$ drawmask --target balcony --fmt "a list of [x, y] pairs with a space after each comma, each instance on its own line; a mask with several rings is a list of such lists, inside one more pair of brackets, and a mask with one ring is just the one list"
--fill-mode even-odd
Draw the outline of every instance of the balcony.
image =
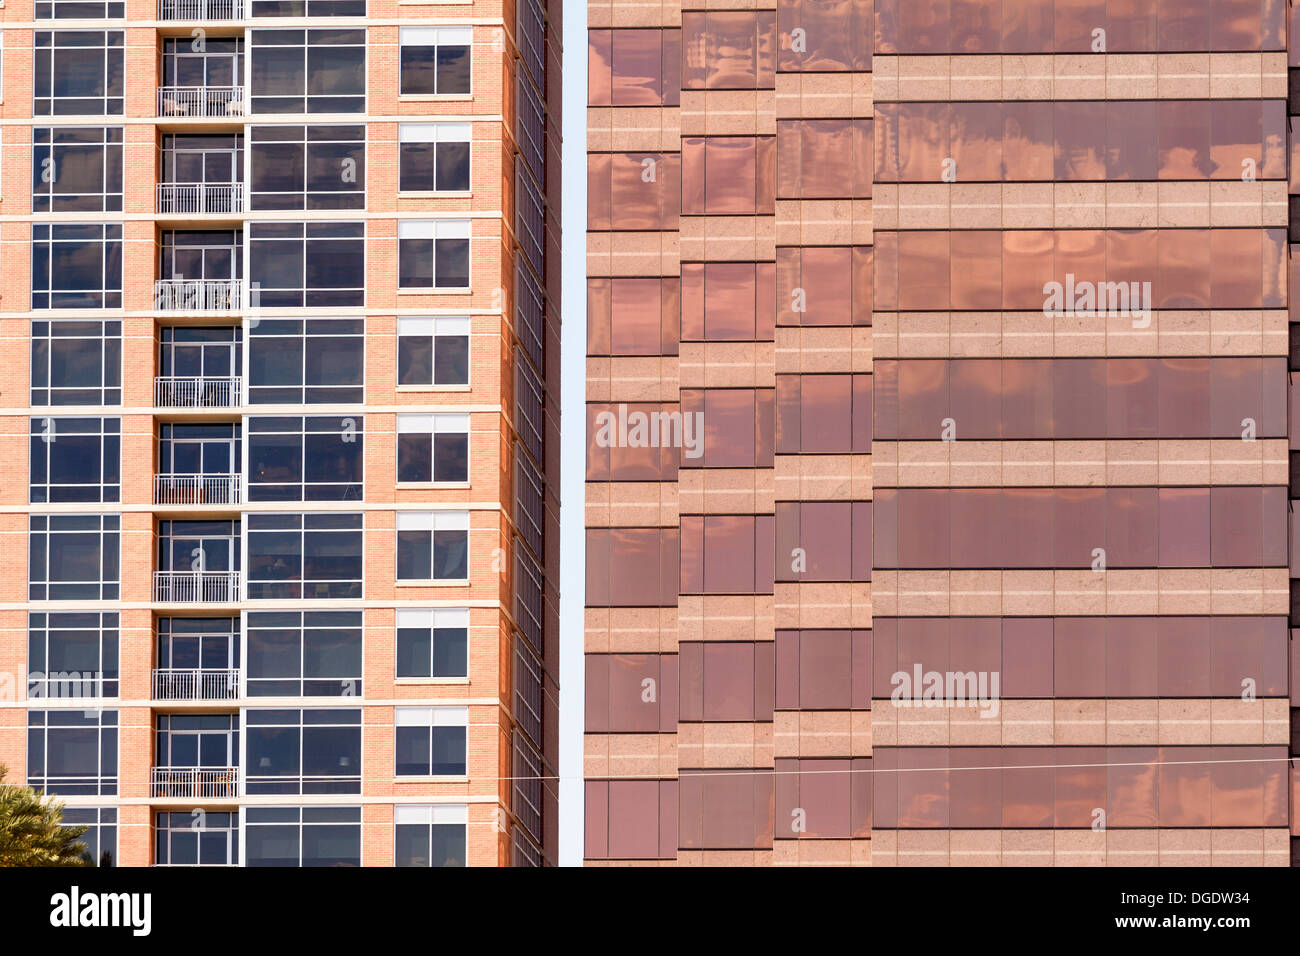
[[154, 477], [154, 503], [161, 505], [213, 504], [234, 505], [241, 501], [241, 474], [162, 474]]
[[157, 183], [156, 212], [161, 215], [242, 214], [245, 210], [243, 183]]
[[245, 18], [245, 9], [244, 0], [158, 0], [158, 21], [218, 21], [241, 20]]
[[238, 797], [239, 783], [239, 769], [235, 767], [211, 768], [189, 768], [151, 767], [150, 798], [221, 799], [232, 799]]
[[154, 576], [154, 590], [153, 599], [155, 603], [232, 603], [239, 601], [240, 583], [240, 571], [155, 571]]
[[190, 701], [231, 700], [239, 697], [240, 668], [158, 668], [153, 671], [152, 700]]
[[154, 406], [160, 408], [235, 408], [241, 404], [242, 376], [214, 377], [155, 377]]
[[240, 117], [244, 114], [243, 88], [231, 86], [172, 86], [157, 88], [157, 115], [161, 117], [192, 117], [207, 118]]
[[193, 312], [231, 312], [241, 310], [244, 302], [243, 283], [237, 279], [159, 279], [155, 281], [154, 308], [160, 311]]

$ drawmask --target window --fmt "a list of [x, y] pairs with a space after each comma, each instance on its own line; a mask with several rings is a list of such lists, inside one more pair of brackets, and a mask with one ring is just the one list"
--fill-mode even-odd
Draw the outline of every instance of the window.
[[[777, 630], [775, 646], [775, 704], [778, 709], [829, 710], [871, 709], [872, 700], [872, 630], [802, 630]], [[888, 670], [889, 676], [904, 668], [892, 665]], [[897, 685], [889, 685], [890, 694]]]
[[81, 856], [89, 866], [113, 867], [117, 856], [117, 807], [64, 807], [62, 814], [62, 824], [69, 827], [82, 826], [88, 828], [77, 840], [86, 846]]
[[237, 377], [242, 367], [242, 330], [237, 326], [196, 327], [192, 326], [163, 326], [160, 331], [161, 343], [159, 361], [160, 377], [167, 381], [158, 383], [158, 400], [160, 405], [228, 406], [239, 404], [239, 399], [231, 380]]
[[[200, 618], [164, 617], [157, 620], [157, 668], [161, 671], [171, 671], [155, 683], [155, 697], [161, 699], [196, 698], [195, 687], [190, 671], [226, 672], [226, 678], [234, 678], [234, 670], [240, 666], [239, 620], [231, 617]], [[238, 685], [214, 673], [211, 680], [205, 679], [202, 685], [204, 692], [198, 697], [238, 697]]]
[[674, 606], [678, 603], [679, 581], [680, 534], [678, 528], [590, 528], [586, 536], [586, 602], [589, 607], [631, 607]]
[[397, 581], [424, 581], [435, 580], [466, 581], [468, 577], [468, 554], [469, 512], [415, 512], [403, 511], [397, 513]]
[[29, 519], [29, 600], [117, 600], [119, 596], [119, 555], [120, 515], [32, 515]]
[[117, 418], [45, 418], [31, 418], [29, 495], [31, 503], [68, 502], [116, 502], [120, 500], [121, 420]]
[[247, 692], [249, 697], [362, 696], [362, 613], [358, 611], [258, 611], [248, 613], [246, 620], [247, 650]]
[[770, 90], [775, 87], [776, 54], [778, 47], [775, 11], [722, 11], [685, 13], [682, 18], [682, 89]]
[[124, 31], [36, 31], [34, 35], [34, 115], [122, 115], [124, 106]]
[[59, 796], [114, 795], [118, 792], [118, 712], [114, 710], [29, 710], [27, 716], [27, 785]]
[[874, 376], [869, 374], [806, 374], [802, 375], [778, 375], [776, 379], [776, 451], [782, 453], [825, 454], [869, 453], [871, 449], [872, 421], [872, 386]]
[[252, 417], [248, 419], [249, 469], [248, 497], [250, 501], [325, 501], [360, 500], [363, 496], [364, 417], [287, 417]]
[[162, 136], [162, 163], [158, 212], [163, 213], [235, 213], [244, 211], [242, 187], [244, 175], [244, 137], [242, 133], [228, 134], [169, 134]]
[[158, 469], [155, 484], [158, 494], [167, 496], [166, 503], [237, 503], [239, 498], [233, 477], [242, 471], [240, 424], [235, 423], [185, 424], [162, 423], [159, 427]]
[[187, 866], [200, 865], [213, 866], [238, 865], [239, 834], [238, 813], [197, 810], [186, 812], [164, 812], [155, 815], [155, 865]]
[[32, 309], [94, 309], [122, 307], [122, 226], [118, 224], [32, 224]]
[[776, 505], [776, 554], [781, 556], [776, 565], [777, 581], [870, 581], [873, 556], [872, 502], [868, 501], [803, 501], [799, 502], [781, 502]]
[[36, 127], [32, 130], [33, 153], [33, 188], [32, 209], [33, 213], [77, 211], [121, 211], [123, 207], [123, 128]]
[[87, 697], [117, 697], [119, 692], [119, 616], [117, 612], [62, 612], [58, 613], [30, 613], [28, 629], [28, 697], [57, 699]]
[[683, 137], [681, 157], [682, 182], [692, 184], [693, 188], [684, 190], [681, 197], [681, 210], [684, 215], [762, 215], [774, 212], [776, 172], [776, 136], [707, 136], [709, 137]]
[[[240, 749], [239, 740], [239, 718], [237, 714], [159, 714], [156, 719], [155, 766], [177, 770], [199, 769], [225, 772], [238, 766]], [[214, 789], [205, 791], [213, 795], [234, 796], [232, 775], [199, 775], [201, 780], [210, 776], [215, 778], [209, 785]], [[191, 790], [193, 783], [187, 779], [177, 790]], [[177, 792], [172, 795], [198, 796], [195, 792], [183, 793]]]
[[681, 31], [677, 29], [642, 28], [589, 29], [588, 103], [592, 106], [676, 106], [680, 103], [681, 69]]
[[246, 787], [248, 794], [305, 794], [360, 793], [361, 709], [271, 709], [246, 711], [247, 758]]
[[[677, 230], [682, 209], [682, 172], [681, 155], [677, 153], [588, 153], [588, 185], [587, 226], [589, 231], [650, 231]], [[702, 172], [699, 184], [704, 182]]]
[[589, 278], [587, 288], [588, 337], [587, 349], [590, 356], [617, 355], [677, 355], [680, 335], [681, 297], [680, 279], [676, 277], [650, 278]]
[[469, 609], [400, 609], [396, 610], [396, 678], [462, 678], [468, 676], [468, 643]]
[[403, 220], [398, 222], [399, 256], [399, 288], [468, 288], [470, 283], [470, 244], [471, 226], [468, 220], [411, 221]]
[[255, 210], [276, 210], [365, 209], [365, 172], [366, 130], [364, 126], [253, 126], [249, 133], [251, 157], [251, 208]]
[[250, 274], [262, 307], [343, 307], [364, 305], [365, 263], [364, 222], [315, 222], [307, 223], [265, 222], [249, 224]]
[[468, 466], [468, 449], [470, 418], [469, 414], [435, 414], [431, 415], [397, 415], [397, 482], [465, 482], [469, 481]]
[[774, 581], [774, 518], [766, 515], [715, 515], [699, 516], [685, 515], [681, 517], [681, 545], [680, 586], [682, 594], [769, 594]]
[[471, 123], [434, 123], [430, 124], [399, 124], [399, 192], [459, 191], [468, 192], [471, 188]]
[[404, 27], [400, 29], [400, 94], [437, 95], [469, 94], [471, 90], [471, 63], [472, 27], [466, 26], [449, 27]]
[[32, 371], [31, 404], [37, 406], [93, 405], [120, 405], [122, 400], [122, 322], [117, 320], [98, 321], [94, 320], [32, 320], [31, 361]]
[[426, 776], [465, 775], [467, 771], [466, 759], [468, 707], [396, 707], [395, 711], [396, 733], [396, 776]]
[[249, 577], [247, 599], [315, 599], [358, 598], [362, 596], [363, 535], [361, 514], [249, 515], [248, 528]]
[[158, 571], [183, 573], [208, 572], [213, 573], [238, 571], [240, 566], [240, 522], [231, 520], [217, 521], [192, 520], [180, 521], [164, 520], [158, 524]]
[[163, 230], [161, 238], [160, 261], [160, 279], [227, 281], [242, 278], [242, 254], [243, 234], [238, 230]]
[[249, 382], [249, 404], [361, 404], [364, 400], [365, 319], [361, 318], [274, 319], [259, 317], [257, 324], [250, 329]]
[[360, 113], [365, 111], [366, 94], [366, 30], [313, 29], [309, 30], [258, 29], [249, 31], [251, 54], [250, 82], [252, 113]]
[[777, 122], [777, 198], [806, 199], [833, 198], [870, 198], [873, 157], [872, 121], [868, 119], [797, 119]]
[[394, 866], [466, 867], [466, 838], [469, 808], [465, 805], [399, 805], [394, 808], [395, 836]]
[[251, 867], [298, 867], [361, 866], [361, 809], [356, 807], [246, 807], [244, 832], [246, 860], [245, 865]]
[[35, 20], [53, 19], [120, 19], [124, 17], [124, 3], [119, 0], [39, 0], [35, 5]]
[[366, 15], [366, 0], [251, 0], [251, 17], [320, 17], [337, 16], [362, 17]]
[[439, 316], [435, 317], [399, 317], [397, 321], [398, 337], [397, 380], [398, 386], [461, 386], [469, 384], [469, 362], [470, 318], [460, 316]]

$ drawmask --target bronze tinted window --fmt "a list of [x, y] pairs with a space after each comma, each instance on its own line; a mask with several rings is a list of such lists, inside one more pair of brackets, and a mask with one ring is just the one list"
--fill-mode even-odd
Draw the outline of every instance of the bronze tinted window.
[[803, 246], [799, 247], [778, 247], [776, 254], [776, 281], [777, 321], [781, 325], [825, 326], [870, 325], [872, 306], [872, 247]]
[[773, 463], [772, 443], [774, 390], [770, 389], [682, 389], [681, 395], [683, 413], [696, 416], [695, 422], [702, 423], [702, 433], [698, 436], [702, 446], [698, 457], [683, 456], [682, 464], [686, 467], [771, 467]]
[[588, 101], [590, 106], [674, 106], [679, 104], [681, 30], [657, 29], [598, 29], [589, 31], [588, 83], [589, 87]]
[[585, 659], [586, 679], [585, 730], [589, 733], [650, 733], [675, 731], [677, 717], [677, 656], [668, 654], [588, 654]]
[[783, 709], [828, 710], [870, 709], [872, 693], [872, 632], [868, 630], [809, 630], [777, 630], [776, 636], [776, 708]]
[[594, 356], [625, 355], [676, 355], [678, 350], [680, 311], [680, 280], [676, 277], [650, 278], [588, 278], [588, 354]]
[[681, 665], [680, 720], [687, 721], [743, 722], [772, 720], [773, 707], [773, 642], [721, 641], [717, 642], [682, 642], [679, 647]]
[[681, 536], [681, 594], [740, 594], [771, 593], [774, 581], [773, 560], [773, 517], [764, 515], [684, 515], [680, 518]]
[[680, 847], [688, 849], [751, 849], [770, 848], [772, 839], [773, 776], [769, 773], [740, 773], [724, 770], [693, 770], [691, 774], [682, 776], [679, 785], [680, 812], [679, 833]]
[[[779, 822], [774, 834], [775, 838], [820, 839], [869, 838], [871, 829], [871, 758], [848, 759], [778, 758], [775, 762], [775, 818]], [[801, 825], [793, 826], [796, 819]]]
[[777, 125], [777, 199], [870, 198], [872, 175], [872, 121], [868, 119], [805, 119], [801, 120], [778, 120]]
[[757, 11], [683, 12], [682, 17], [682, 88], [690, 90], [703, 89], [734, 90], [773, 89], [775, 85], [776, 17], [774, 10]]
[[679, 405], [674, 403], [587, 403], [587, 459], [586, 480], [591, 481], [674, 481], [677, 477], [683, 436]]
[[776, 136], [712, 136], [708, 137], [684, 137], [682, 141], [681, 210], [685, 215], [761, 215], [774, 213]]
[[776, 579], [780, 581], [870, 581], [872, 558], [872, 505], [870, 501], [840, 502], [776, 502]]
[[871, 0], [778, 0], [777, 7], [779, 51], [779, 68], [784, 72], [809, 72], [870, 71], [872, 62], [873, 9]]
[[778, 375], [776, 381], [776, 451], [784, 453], [827, 454], [871, 453], [871, 433], [872, 375], [810, 374], [806, 375]]
[[684, 341], [773, 341], [775, 326], [775, 267], [773, 263], [709, 262], [710, 263], [681, 263], [681, 336]]
[[677, 604], [679, 533], [676, 528], [588, 528], [586, 536], [586, 606], [599, 607], [673, 606]]
[[588, 154], [588, 229], [594, 231], [618, 230], [627, 231], [677, 230], [681, 204], [679, 155], [669, 153], [619, 153], [601, 154]]
[[585, 856], [590, 859], [617, 859], [634, 860], [674, 858], [677, 852], [678, 783], [674, 780], [622, 780], [598, 781], [588, 780], [585, 785]]

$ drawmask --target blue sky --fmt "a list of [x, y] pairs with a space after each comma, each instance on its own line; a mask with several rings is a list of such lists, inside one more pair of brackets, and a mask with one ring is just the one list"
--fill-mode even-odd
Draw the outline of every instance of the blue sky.
[[586, 326], [585, 249], [586, 164], [585, 159], [586, 25], [586, 0], [564, 0], [562, 204], [563, 257], [562, 370], [561, 603], [560, 802], [560, 864], [580, 866], [582, 858], [583, 821], [582, 753], [583, 701], [583, 607], [585, 540], [583, 531], [584, 455], [585, 330]]

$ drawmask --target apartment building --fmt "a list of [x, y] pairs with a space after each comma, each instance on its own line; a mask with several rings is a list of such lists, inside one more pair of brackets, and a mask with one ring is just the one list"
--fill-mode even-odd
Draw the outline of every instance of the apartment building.
[[89, 856], [111, 865], [548, 866], [556, 861], [560, 11], [558, 2], [331, 0], [12, 0], [4, 5], [0, 123], [0, 316], [3, 360], [0, 516], [0, 758], [10, 775], [66, 802], [65, 820], [86, 824]]
[[1289, 498], [1297, 497], [1290, 369], [1300, 363], [1287, 289], [1297, 179], [1287, 179], [1296, 24], [1283, 0], [769, 0], [631, 5], [613, 1], [589, 7], [585, 858], [589, 864], [858, 865], [1289, 865], [1297, 855], [1292, 579], [1300, 576]]

